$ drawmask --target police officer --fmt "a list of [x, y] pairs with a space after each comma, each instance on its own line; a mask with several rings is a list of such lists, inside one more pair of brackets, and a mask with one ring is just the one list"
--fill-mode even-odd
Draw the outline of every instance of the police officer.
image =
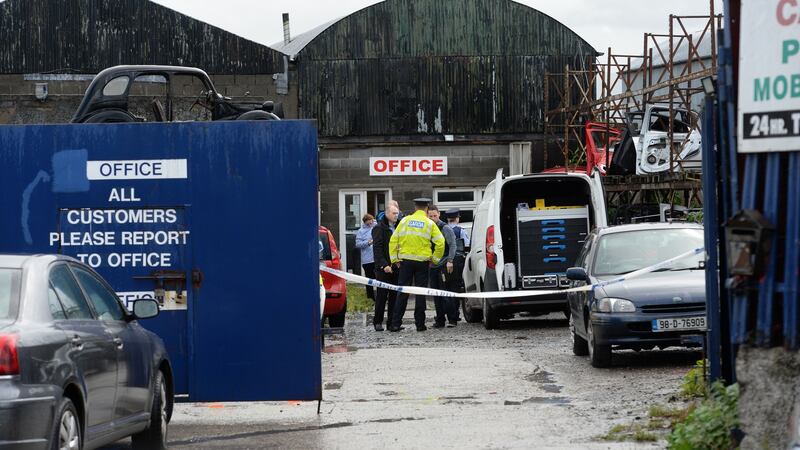
[[[399, 264], [399, 271], [398, 284], [402, 286], [414, 285], [420, 287], [428, 287], [429, 263], [438, 264], [443, 255], [445, 240], [437, 225], [427, 217], [427, 210], [431, 200], [427, 198], [414, 198], [415, 212], [400, 221], [391, 237], [389, 245], [389, 251], [392, 264]], [[401, 330], [402, 319], [405, 313], [409, 294], [400, 291], [397, 298], [389, 331], [396, 332]], [[415, 305], [414, 316], [417, 331], [426, 331], [425, 320], [426, 297], [421, 295], [415, 295]]]
[[[460, 211], [457, 207], [444, 212], [448, 222], [448, 226], [452, 229], [455, 236], [456, 248], [455, 256], [453, 260], [454, 266], [454, 270], [446, 276], [445, 285], [447, 290], [454, 292], [461, 293], [465, 292], [463, 280], [463, 273], [466, 256], [466, 248], [470, 246], [470, 238], [464, 229], [458, 225], [460, 220]], [[459, 320], [459, 300], [455, 298], [449, 298], [451, 311], [452, 316]]]

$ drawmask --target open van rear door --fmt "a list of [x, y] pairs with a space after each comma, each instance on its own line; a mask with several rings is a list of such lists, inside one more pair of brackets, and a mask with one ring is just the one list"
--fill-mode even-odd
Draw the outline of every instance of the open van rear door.
[[[495, 271], [498, 290], [503, 290], [504, 257], [500, 215], [502, 198], [501, 197], [504, 176], [502, 167], [497, 171], [494, 186], [494, 201], [490, 213], [489, 226], [492, 226], [494, 231], [494, 252], [496, 256], [496, 266]], [[487, 247], [487, 261], [489, 257], [489, 250]]]
[[592, 187], [591, 191], [594, 213], [594, 219], [595, 227], [601, 228], [607, 226], [607, 214], [604, 188], [599, 171], [595, 170], [591, 177], [591, 183]]

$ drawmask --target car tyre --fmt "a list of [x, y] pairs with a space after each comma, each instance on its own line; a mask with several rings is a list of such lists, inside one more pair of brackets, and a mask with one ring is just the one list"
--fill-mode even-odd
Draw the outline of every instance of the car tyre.
[[132, 446], [134, 449], [149, 450], [162, 450], [167, 448], [167, 443], [170, 401], [167, 397], [168, 393], [163, 373], [159, 370], [154, 381], [153, 399], [149, 426], [143, 431], [132, 436]]
[[239, 121], [244, 120], [281, 120], [275, 114], [268, 112], [260, 110], [254, 110], [243, 113], [235, 119]]
[[593, 367], [600, 368], [606, 368], [611, 366], [612, 349], [610, 345], [603, 345], [597, 344], [595, 337], [594, 326], [590, 320], [587, 326], [588, 342], [588, 350], [590, 362]]
[[569, 318], [569, 325], [572, 342], [572, 350], [574, 355], [581, 356], [587, 356], [589, 353], [588, 344], [586, 340], [577, 334], [576, 329], [574, 315], [570, 313]]
[[343, 307], [340, 312], [329, 316], [328, 319], [329, 326], [332, 328], [340, 328], [344, 327], [345, 323], [346, 314], [347, 308], [347, 303], [346, 300]]
[[480, 323], [483, 319], [483, 314], [481, 310], [474, 309], [467, 305], [467, 299], [461, 299], [461, 306], [464, 318], [467, 323]]
[[489, 330], [497, 328], [499, 324], [499, 318], [495, 309], [491, 307], [487, 299], [483, 298], [483, 322], [485, 329]]
[[83, 123], [131, 123], [137, 121], [132, 115], [125, 111], [111, 109], [113, 110], [102, 110], [80, 121]]
[[53, 431], [51, 435], [52, 449], [57, 450], [63, 449], [80, 450], [83, 446], [80, 422], [77, 411], [71, 399], [64, 397], [61, 402], [54, 418], [54, 422]]

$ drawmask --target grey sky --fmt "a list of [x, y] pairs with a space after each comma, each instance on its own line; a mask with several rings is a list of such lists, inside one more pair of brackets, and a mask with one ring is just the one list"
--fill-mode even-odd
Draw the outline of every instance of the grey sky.
[[[635, 0], [520, 0], [519, 2], [548, 14], [563, 23], [584, 38], [598, 50], [605, 53], [610, 45], [615, 53], [641, 54], [643, 45], [643, 32], [667, 33], [669, 14], [682, 15], [708, 15], [709, 2], [705, 0], [673, 0], [667, 1]], [[336, 18], [342, 17], [379, 1], [373, 0], [293, 0], [286, 2], [274, 0], [155, 0], [156, 2], [249, 39], [268, 45], [283, 40], [281, 14], [287, 11], [290, 15], [292, 35], [296, 35]], [[687, 22], [692, 32], [701, 27], [699, 20]], [[714, 0], [717, 13], [722, 13], [722, 0]]]

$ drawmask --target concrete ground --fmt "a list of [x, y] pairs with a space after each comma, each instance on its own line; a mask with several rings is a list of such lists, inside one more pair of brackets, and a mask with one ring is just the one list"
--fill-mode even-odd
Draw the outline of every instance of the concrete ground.
[[[567, 322], [562, 313], [541, 317], [525, 317], [504, 323], [502, 329], [486, 331], [481, 324], [459, 323], [458, 327], [415, 332], [410, 311], [406, 319], [406, 329], [399, 333], [374, 332], [363, 313], [349, 317], [345, 336], [328, 339], [323, 359], [324, 399], [320, 415], [316, 414], [317, 404], [284, 402], [207, 404], [177, 404], [170, 428], [170, 448], [202, 449], [319, 448], [372, 448], [381, 447], [430, 448], [663, 448], [664, 443], [607, 442], [600, 439], [615, 424], [646, 423], [649, 405], [670, 403], [674, 398], [682, 377], [701, 354], [683, 349], [639, 352], [615, 352], [613, 369], [593, 369], [585, 358], [572, 355]], [[106, 449], [124, 449], [130, 446], [128, 439]]]

